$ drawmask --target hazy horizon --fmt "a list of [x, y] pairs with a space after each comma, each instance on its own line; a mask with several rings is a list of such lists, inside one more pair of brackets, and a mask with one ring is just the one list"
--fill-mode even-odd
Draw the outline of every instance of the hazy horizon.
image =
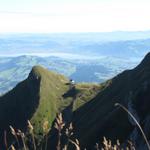
[[150, 22], [149, 18], [150, 14], [150, 10], [149, 8], [150, 2], [147, 0], [128, 0], [124, 1], [114, 0], [87, 0], [89, 1], [81, 0], [49, 0], [13, 0], [15, 1], [8, 0], [0, 1], [0, 17], [1, 21], [0, 28], [0, 33], [56, 33], [75, 32], [73, 33], [80, 32], [102, 32], [125, 31], [143, 31], [150, 30]]

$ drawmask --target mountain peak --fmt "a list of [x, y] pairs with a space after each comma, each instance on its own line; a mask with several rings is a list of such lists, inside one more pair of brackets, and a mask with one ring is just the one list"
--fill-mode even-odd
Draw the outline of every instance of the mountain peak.
[[[44, 120], [44, 119], [48, 120], [50, 124], [51, 124], [59, 110], [59, 105], [61, 102], [62, 96], [68, 89], [68, 85], [65, 84], [68, 82], [68, 79], [61, 75], [54, 72], [49, 71], [46, 69], [40, 66], [34, 66], [29, 74], [28, 78], [25, 80], [19, 83], [14, 89], [7, 93], [2, 97], [0, 97], [0, 122], [4, 122], [3, 123], [0, 128], [4, 128], [11, 124], [11, 125], [16, 127], [17, 128], [22, 129], [25, 125], [27, 120], [31, 120], [32, 123], [36, 125], [35, 130], [36, 128], [35, 133], [39, 132], [39, 130], [42, 130], [42, 126], [41, 122], [45, 121]], [[3, 113], [6, 109], [10, 110], [5, 114]], [[18, 122], [14, 122], [14, 120], [18, 120]], [[9, 120], [5, 119], [9, 117]]]
[[41, 78], [42, 72], [43, 69], [45, 69], [40, 66], [34, 66], [29, 74], [28, 79], [35, 80], [39, 80], [37, 79]]
[[37, 65], [35, 66], [33, 66], [31, 71], [29, 75], [29, 76], [32, 75], [40, 76], [46, 72], [48, 72], [48, 70], [41, 66]]
[[145, 63], [150, 63], [150, 52], [148, 53], [147, 54], [143, 60], [142, 62]]
[[150, 66], [150, 51], [144, 58], [141, 63], [140, 63], [138, 67], [145, 67]]
[[62, 75], [58, 74], [55, 72], [50, 71], [43, 67], [38, 65], [35, 66], [34, 65], [30, 73], [29, 74], [28, 78], [30, 79], [39, 80], [42, 78], [43, 79], [48, 80], [46, 79], [51, 79], [51, 81], [55, 79], [56, 78], [57, 78], [61, 77], [59, 78], [64, 77]]

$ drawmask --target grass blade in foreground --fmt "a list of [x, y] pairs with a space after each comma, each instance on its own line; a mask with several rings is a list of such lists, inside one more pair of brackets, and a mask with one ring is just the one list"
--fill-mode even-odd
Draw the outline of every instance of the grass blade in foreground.
[[139, 128], [147, 145], [148, 149], [150, 150], [150, 145], [146, 136], [141, 126], [133, 115], [129, 112], [127, 108], [126, 108], [122, 105], [120, 103], [116, 103], [115, 106], [117, 106], [121, 107], [124, 111], [128, 113], [132, 119], [133, 119]]

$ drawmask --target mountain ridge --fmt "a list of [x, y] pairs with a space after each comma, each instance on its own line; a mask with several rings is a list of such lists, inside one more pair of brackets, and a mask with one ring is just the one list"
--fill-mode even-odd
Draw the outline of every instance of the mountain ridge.
[[[99, 90], [99, 85], [93, 84], [77, 84], [73, 92], [73, 96], [70, 92], [70, 80], [65, 77], [55, 72], [48, 71], [48, 70], [40, 66], [34, 66], [28, 76], [25, 80], [16, 85], [16, 87], [7, 93], [0, 97], [0, 121], [2, 122], [0, 125], [0, 133], [1, 137], [0, 141], [4, 140], [3, 139], [3, 130], [9, 130], [9, 125], [13, 126], [16, 129], [20, 129], [26, 132], [27, 120], [30, 120], [34, 128], [34, 133], [36, 138], [38, 139], [42, 136], [43, 128], [43, 123], [47, 120], [50, 127], [51, 127], [55, 118], [58, 113], [62, 111], [68, 106], [72, 103], [73, 98], [78, 94], [81, 96], [77, 97], [77, 101], [72, 109], [76, 110], [77, 108], [81, 106], [93, 97]], [[66, 97], [63, 95], [67, 95]], [[83, 98], [83, 100], [80, 99]]]
[[[68, 81], [64, 76], [48, 71], [45, 69], [39, 66], [34, 66], [27, 79], [18, 84], [15, 88], [4, 95], [5, 96], [0, 97], [1, 112], [5, 112], [4, 110], [9, 108], [9, 111], [7, 111], [8, 115], [8, 119], [10, 117], [12, 121], [9, 121], [5, 124], [14, 126], [17, 128], [22, 128], [22, 126], [18, 125], [22, 123], [15, 123], [14, 124], [13, 120], [19, 120], [19, 122], [21, 122], [21, 120], [24, 120], [23, 125], [28, 120], [32, 119], [33, 123], [35, 121], [37, 126], [39, 124], [38, 120], [43, 121], [42, 120], [41, 116], [39, 119], [35, 120], [34, 121], [34, 117], [36, 118], [34, 112], [38, 113], [38, 110], [42, 108], [40, 107], [45, 107], [45, 109], [49, 107], [53, 110], [51, 114], [51, 118], [50, 116], [47, 118], [52, 124], [52, 120], [55, 118], [54, 113], [56, 116], [56, 111], [59, 112], [53, 102], [59, 99], [58, 95], [54, 93], [55, 89], [56, 91], [64, 93], [66, 87], [65, 83]], [[5, 122], [6, 122], [6, 114], [1, 113], [0, 118], [4, 118], [0, 121]], [[60, 83], [54, 85], [55, 80]], [[47, 102], [46, 106], [43, 102], [41, 105], [41, 101]], [[33, 110], [32, 114], [30, 111], [30, 106], [32, 105], [31, 109]], [[50, 89], [54, 89], [52, 93], [49, 91], [48, 93], [48, 90], [52, 90]], [[51, 97], [47, 100], [45, 100], [45, 97]], [[47, 101], [48, 101], [52, 102], [51, 103], [50, 105]], [[48, 81], [49, 85], [46, 83]], [[57, 88], [54, 86], [58, 86]], [[26, 114], [30, 114], [29, 116]], [[43, 111], [43, 116], [44, 114], [44, 112]], [[53, 105], [52, 106], [52, 107], [49, 106]], [[49, 113], [47, 112], [45, 112], [45, 113]], [[59, 87], [62, 86], [61, 88]], [[49, 110], [44, 110], [47, 111]]]
[[[112, 143], [118, 139], [125, 144], [127, 140], [132, 140], [136, 145], [138, 149], [140, 145], [144, 146], [142, 138], [135, 125], [128, 115], [128, 114], [119, 108], [114, 107], [114, 103], [120, 103], [129, 109], [130, 112], [134, 114], [137, 119], [141, 124], [149, 139], [150, 136], [150, 131], [148, 127], [150, 112], [149, 110], [150, 104], [149, 100], [150, 96], [150, 53], [148, 53], [140, 64], [132, 70], [127, 70], [119, 74], [115, 77], [100, 85], [84, 84], [76, 84], [74, 89], [70, 88], [70, 81], [65, 77], [56, 73], [51, 72], [40, 66], [33, 67], [27, 79], [18, 84], [15, 88], [4, 95], [0, 97], [0, 123], [1, 121], [0, 131], [8, 128], [10, 124], [16, 128], [23, 129], [25, 128], [27, 119], [31, 121], [35, 130], [35, 135], [40, 136], [42, 129], [42, 124], [45, 120], [49, 120], [49, 125], [51, 126], [58, 112], [63, 112], [71, 103], [72, 105], [71, 115], [68, 115], [69, 121], [65, 123], [73, 122], [74, 130], [74, 138], [79, 139], [81, 148], [93, 149], [93, 145], [98, 141], [102, 142], [103, 136], [112, 140]], [[72, 104], [73, 98], [77, 99]], [[65, 117], [65, 121], [67, 121], [66, 115]], [[140, 137], [140, 143], [138, 140]]]
[[[113, 141], [120, 139], [123, 143], [129, 138], [130, 134], [134, 131], [136, 127], [132, 123], [129, 116], [124, 112], [118, 108], [114, 107], [115, 103], [120, 103], [129, 109], [143, 125], [144, 126], [145, 117], [149, 114], [149, 110], [150, 104], [148, 100], [150, 97], [149, 93], [150, 89], [150, 53], [148, 53], [143, 60], [135, 69], [131, 70], [127, 70], [113, 78], [109, 86], [90, 101], [83, 106], [78, 109], [74, 114], [74, 123], [76, 127], [75, 133], [77, 133], [77, 137], [81, 142], [83, 147], [89, 147], [95, 144], [97, 141], [102, 140], [103, 136], [105, 136]], [[141, 135], [140, 137], [141, 141], [143, 141]], [[138, 139], [132, 139], [134, 142]], [[141, 109], [141, 106], [145, 108]], [[86, 120], [89, 120], [87, 124]], [[138, 114], [143, 114], [142, 116]], [[138, 134], [140, 133], [135, 133]]]

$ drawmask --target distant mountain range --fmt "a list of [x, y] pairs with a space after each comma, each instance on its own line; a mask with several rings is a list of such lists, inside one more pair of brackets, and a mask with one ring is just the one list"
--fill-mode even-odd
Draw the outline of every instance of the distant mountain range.
[[132, 68], [135, 67], [138, 63], [140, 59], [134, 59], [136, 60], [129, 59], [125, 59], [113, 57], [109, 57], [105, 56], [97, 58], [98, 57], [93, 57], [92, 59], [88, 58], [84, 58], [84, 59], [76, 57], [71, 59], [68, 58], [52, 57], [26, 56], [20, 56], [16, 57], [1, 57], [0, 60], [0, 92], [1, 94], [6, 92], [13, 88], [16, 84], [25, 79], [28, 75], [33, 66], [38, 65], [40, 65], [50, 70], [51, 70], [55, 71], [75, 80], [77, 82], [94, 82], [98, 83], [103, 82], [110, 78], [114, 77], [117, 74], [126, 69]]
[[[57, 113], [60, 111], [62, 112], [66, 123], [73, 122], [74, 130], [74, 137], [79, 139], [81, 148], [87, 147], [87, 149], [92, 149], [96, 142], [101, 142], [104, 136], [114, 141], [119, 138], [122, 144], [126, 144], [127, 140], [132, 140], [135, 144], [137, 149], [146, 149], [146, 146], [140, 133], [137, 127], [128, 115], [118, 107], [114, 107], [115, 103], [120, 103], [129, 109], [130, 112], [137, 118], [149, 140], [150, 138], [150, 130], [149, 126], [150, 114], [149, 108], [150, 106], [149, 98], [150, 99], [150, 53], [148, 53], [142, 62], [138, 66], [131, 70], [126, 70], [110, 80], [109, 80], [102, 84], [76, 84], [75, 88], [70, 88], [68, 79], [62, 75], [48, 71], [42, 67], [38, 66], [33, 67], [27, 79], [21, 82], [13, 89], [4, 95], [0, 97], [0, 122], [1, 136], [4, 129], [7, 130], [10, 124], [16, 128], [23, 129], [25, 130], [27, 118], [32, 121], [37, 137], [40, 136], [42, 123], [44, 119], [48, 119], [53, 129], [53, 122]], [[50, 142], [48, 142], [48, 149], [50, 149]]]
[[41, 55], [39, 54], [51, 55], [54, 53], [66, 53], [82, 55], [100, 55], [98, 56], [103, 55], [121, 57], [131, 57], [144, 56], [150, 49], [150, 34], [149, 30], [144, 32], [119, 32], [97, 33], [78, 33], [47, 34], [10, 34], [0, 35], [0, 55], [4, 55], [11, 56], [31, 54], [36, 54]]
[[146, 53], [150, 51], [150, 31], [132, 32], [123, 32], [117, 31], [119, 32], [97, 33], [65, 33], [43, 34], [1, 34], [0, 37], [0, 95], [8, 91], [13, 88], [16, 84], [27, 77], [31, 69], [35, 65], [40, 65], [46, 67], [47, 69], [55, 71], [75, 80], [77, 82], [98, 82], [100, 83], [105, 81], [108, 79], [113, 77], [122, 71], [128, 69], [135, 67], [143, 58]]

